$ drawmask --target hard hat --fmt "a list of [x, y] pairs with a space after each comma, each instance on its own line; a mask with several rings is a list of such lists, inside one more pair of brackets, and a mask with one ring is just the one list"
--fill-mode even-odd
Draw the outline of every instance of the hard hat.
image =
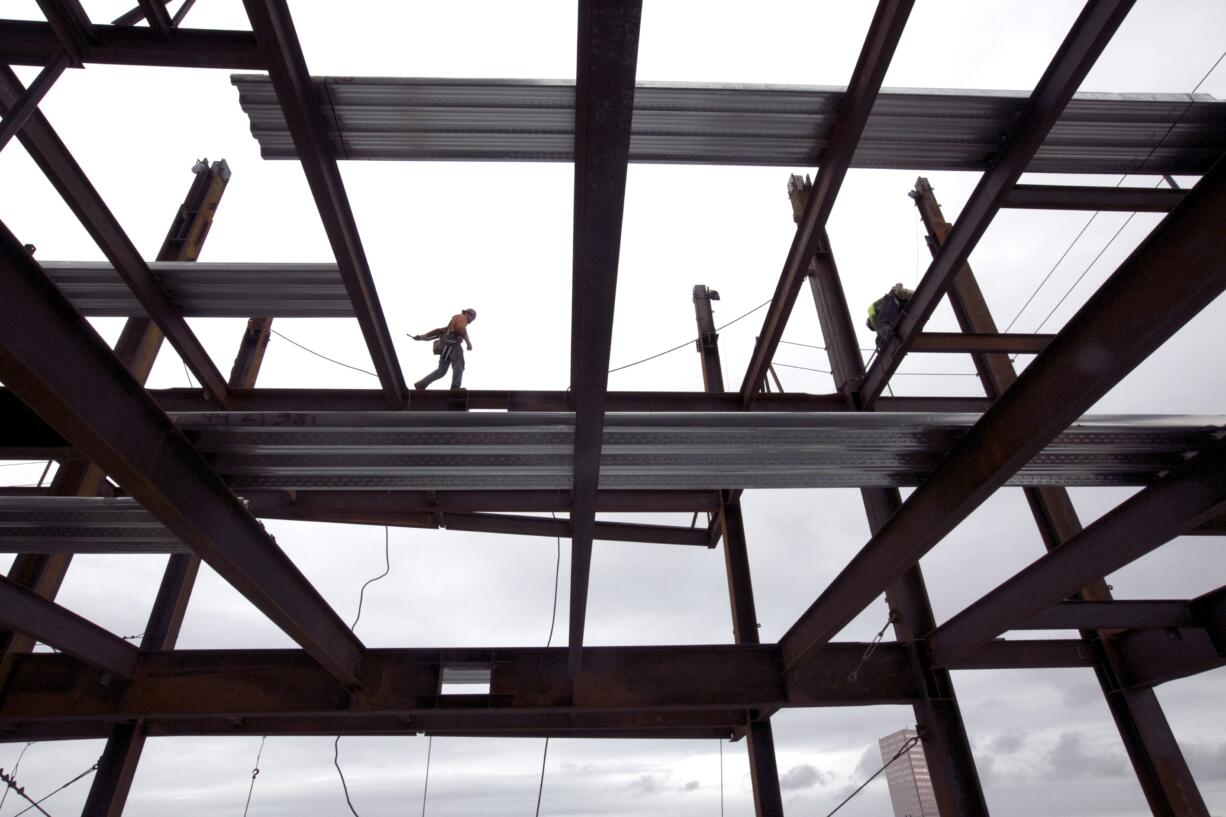
[[471, 308], [465, 308], [462, 312], [468, 315], [470, 320], [474, 320], [477, 316], [476, 310]]

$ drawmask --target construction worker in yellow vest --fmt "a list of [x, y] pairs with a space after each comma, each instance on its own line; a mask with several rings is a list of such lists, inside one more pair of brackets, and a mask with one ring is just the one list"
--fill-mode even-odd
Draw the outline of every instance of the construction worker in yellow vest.
[[912, 290], [905, 288], [901, 283], [897, 283], [886, 295], [871, 304], [868, 308], [867, 328], [876, 332], [876, 347], [878, 351], [882, 350], [890, 341], [907, 305], [914, 294]]

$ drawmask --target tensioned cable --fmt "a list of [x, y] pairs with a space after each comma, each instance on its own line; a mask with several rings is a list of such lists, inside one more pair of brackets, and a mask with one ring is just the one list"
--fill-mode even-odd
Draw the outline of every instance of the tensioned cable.
[[[367, 588], [372, 584], [386, 577], [390, 572], [390, 534], [389, 527], [385, 525], [385, 570], [380, 574], [366, 581], [360, 589], [358, 606], [354, 621], [351, 625], [351, 633], [355, 630], [357, 624], [360, 620], [364, 602], [364, 595]], [[334, 766], [338, 773], [347, 805], [354, 817], [360, 817], [352, 803], [343, 770], [339, 762], [339, 743], [342, 735], [337, 735], [334, 741]]]
[[337, 365], [363, 373], [376, 378], [377, 374], [368, 370], [337, 360], [322, 354], [286, 336], [274, 329], [270, 329], [271, 334], [275, 335], [297, 347], [315, 356]]
[[[609, 374], [626, 369], [671, 353], [678, 350], [689, 346], [695, 342], [692, 338], [674, 347], [640, 360], [614, 368], [609, 370]], [[768, 300], [750, 310], [734, 319], [716, 328], [716, 332], [736, 323], [751, 314], [771, 303], [770, 298]]]
[[[1087, 222], [1083, 226], [1010, 322], [1005, 329], [1006, 334], [1010, 330], [1081, 238], [1102, 211], [1095, 211]], [[1178, 118], [1167, 129], [1163, 135], [1146, 156], [1137, 166], [1137, 171], [1141, 170], [1158, 149], [1162, 146], [1171, 133], [1183, 120], [1195, 101], [1190, 99]], [[1205, 73], [1189, 94], [1194, 95], [1222, 62], [1226, 55], [1225, 49]], [[1130, 174], [1125, 173], [1113, 186], [1118, 189]], [[1135, 213], [1128, 218], [1130, 222]], [[1108, 245], [1115, 239], [1114, 235]]]
[[429, 773], [432, 750], [432, 734], [428, 739], [428, 747], [424, 781], [423, 788], [422, 806], [421, 815], [425, 817], [428, 788]]
[[[556, 536], [557, 554], [555, 564], [555, 576], [551, 620], [551, 624], [546, 645], [547, 650], [551, 645], [555, 630], [560, 569], [560, 557], [561, 553], [560, 536]], [[540, 778], [535, 815], [539, 817], [544, 783], [546, 763], [550, 739], [546, 737], [542, 758]], [[551, 511], [551, 516], [556, 522], [556, 513]]]
[[837, 806], [825, 816], [830, 817], [837, 812], [869, 784], [874, 779], [883, 771], [905, 754], [912, 747], [919, 742], [919, 737], [917, 736], [908, 739], [898, 751], [881, 767]]
[[100, 763], [96, 762], [88, 769], [71, 779], [43, 797], [36, 801], [31, 800], [31, 805], [16, 813], [14, 817], [24, 814], [32, 809], [36, 808], [41, 812], [45, 814], [47, 813], [41, 808], [41, 804], [56, 794], [97, 770]]
[[[11, 774], [15, 778], [22, 760], [26, 752], [35, 742], [29, 741], [22, 749], [12, 769]], [[6, 786], [2, 795], [0, 795], [0, 810], [2, 808], [10, 789]]]

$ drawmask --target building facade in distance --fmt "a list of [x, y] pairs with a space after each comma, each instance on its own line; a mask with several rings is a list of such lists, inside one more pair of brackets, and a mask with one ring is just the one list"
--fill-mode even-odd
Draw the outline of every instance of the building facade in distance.
[[[885, 773], [888, 784], [895, 817], [940, 817], [928, 768], [921, 744], [917, 742], [887, 768]], [[914, 729], [904, 729], [878, 739], [883, 764], [889, 762], [909, 740], [918, 736]]]

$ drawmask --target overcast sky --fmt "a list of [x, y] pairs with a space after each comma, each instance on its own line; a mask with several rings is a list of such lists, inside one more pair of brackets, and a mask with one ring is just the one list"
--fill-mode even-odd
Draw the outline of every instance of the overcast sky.
[[[434, 365], [427, 348], [403, 337], [439, 325], [463, 306], [479, 309], [465, 383], [470, 388], [562, 389], [568, 387], [572, 168], [567, 164], [349, 163], [341, 168], [407, 380], [414, 381]], [[201, 258], [207, 261], [331, 261], [331, 252], [298, 163], [262, 161], [226, 72], [92, 66], [67, 72], [43, 102], [44, 111], [143, 254], [152, 259], [202, 157], [228, 160], [234, 174]], [[629, 170], [612, 359], [618, 367], [694, 337], [691, 287], [700, 282], [719, 290], [718, 324], [771, 297], [794, 230], [785, 189], [789, 169], [633, 165]], [[1140, 815], [1148, 812], [1091, 672], [1038, 671], [953, 673], [990, 807], [996, 815]], [[290, 3], [312, 74], [574, 79], [576, 22], [573, 3], [447, 3]], [[358, 635], [370, 646], [543, 645], [549, 631], [556, 541], [435, 531], [392, 530], [390, 576], [369, 589]], [[869, 2], [745, 4], [648, 0], [643, 14], [638, 80], [846, 85], [875, 6]], [[944, 2], [920, 0], [885, 80], [885, 86], [1030, 90], [1078, 12], [1074, 2]], [[723, 556], [716, 550], [603, 542], [594, 547], [587, 644], [731, 643]], [[714, 815], [721, 809], [720, 744], [715, 741], [558, 741], [549, 746], [542, 814]], [[743, 500], [762, 640], [776, 641], [869, 536], [856, 491], [749, 491]], [[909, 191], [917, 172], [852, 170], [828, 228], [854, 314], [898, 280], [913, 285], [929, 259]], [[914, 723], [909, 707], [782, 711], [772, 719], [788, 814], [823, 815], [879, 764], [876, 738]], [[1087, 80], [1085, 91], [1189, 92], [1226, 47], [1226, 3], [1140, 0]], [[126, 813], [187, 817], [242, 812], [259, 738], [149, 740]], [[922, 561], [938, 621], [943, 621], [1043, 552], [1020, 490], [1007, 489], [991, 499]], [[433, 745], [427, 814], [528, 815], [535, 805], [543, 741], [438, 739]], [[1226, 301], [1219, 299], [1100, 403], [1095, 411], [1223, 413], [1226, 391], [1220, 358]], [[970, 259], [999, 324], [1006, 325], [1085, 223], [1087, 213], [1006, 211], [998, 217]], [[362, 581], [383, 571], [383, 529], [270, 521], [267, 527], [343, 618], [352, 619]], [[0, 219], [45, 260], [102, 260], [102, 255], [17, 143], [0, 152]], [[121, 636], [142, 631], [165, 557], [76, 557], [58, 600]], [[346, 811], [328, 739], [269, 738], [250, 814], [334, 815]], [[1226, 815], [1226, 719], [1222, 669], [1157, 690], [1212, 812]], [[426, 738], [343, 739], [342, 756], [353, 800], [362, 815], [420, 814]], [[1159, 219], [1138, 214], [1075, 288], [1073, 284], [1128, 216], [1108, 213], [1096, 219], [1014, 327], [1031, 332], [1071, 287], [1043, 331], [1056, 331]], [[1183, 538], [1107, 578], [1119, 598], [1187, 598], [1220, 586], [1226, 567], [1222, 538]], [[293, 643], [205, 567], [187, 612], [180, 647], [285, 647]], [[375, 387], [374, 378], [315, 359], [274, 336], [259, 380], [261, 386]], [[18, 779], [33, 792], [47, 792], [94, 763], [102, 743], [34, 744], [23, 759]], [[978, 393], [965, 356], [910, 356], [893, 384], [900, 394]], [[275, 329], [344, 362], [371, 365], [355, 320], [277, 320]], [[689, 348], [609, 376], [612, 389], [702, 389], [698, 357]], [[723, 799], [727, 815], [753, 814], [744, 744], [723, 744]], [[761, 323], [761, 312], [720, 335], [726, 380], [739, 383]], [[212, 319], [190, 322], [223, 372], [229, 370], [244, 321]], [[200, 0], [186, 20], [193, 27], [249, 28], [239, 0]], [[978, 173], [926, 172], [951, 222], [977, 181]], [[803, 293], [784, 337], [795, 343], [821, 343], [811, 299]], [[1127, 497], [1127, 489], [1072, 491], [1086, 523]], [[889, 815], [885, 783], [878, 780], [840, 813]], [[788, 391], [831, 392], [828, 374], [781, 367]], [[868, 640], [886, 621], [880, 600], [845, 629], [840, 639]], [[150, 387], [187, 386], [181, 362], [168, 350], [155, 365]], [[822, 351], [784, 344], [776, 362], [827, 370]], [[78, 812], [88, 783], [80, 782], [48, 803], [52, 815]], [[133, 0], [83, 0], [94, 21], [110, 21]], [[569, 544], [563, 543], [557, 632], [565, 634]], [[35, 0], [5, 0], [3, 15], [41, 20]], [[1, 468], [4, 484], [35, 482], [41, 468]], [[1226, 98], [1226, 66], [1203, 84], [1200, 92]], [[10, 769], [22, 746], [0, 746], [0, 766]], [[95, 326], [112, 342], [123, 322], [97, 319]], [[1114, 184], [1119, 177], [1065, 177], [1058, 181]], [[946, 306], [930, 326], [955, 328]]]

